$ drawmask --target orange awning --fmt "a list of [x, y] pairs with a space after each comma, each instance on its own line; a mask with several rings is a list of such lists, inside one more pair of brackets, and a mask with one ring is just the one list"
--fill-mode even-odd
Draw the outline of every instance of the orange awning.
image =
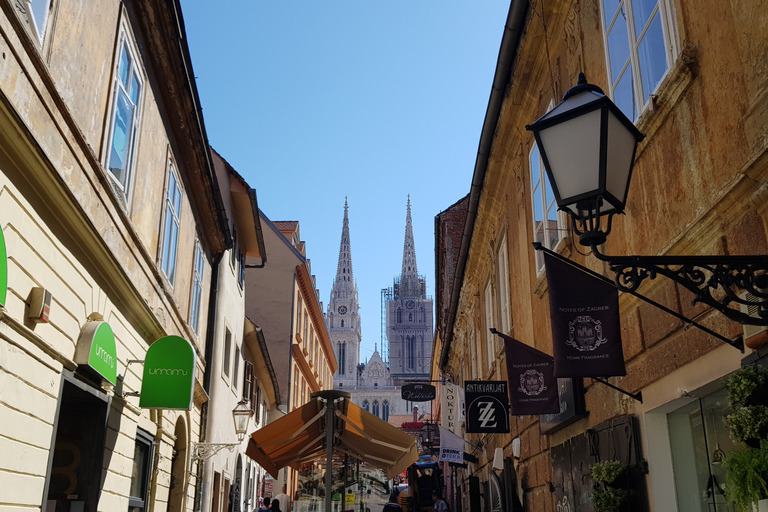
[[334, 406], [334, 454], [347, 454], [363, 462], [384, 469], [389, 480], [418, 460], [418, 452], [415, 439], [409, 435], [350, 402], [349, 394], [336, 391], [323, 391], [313, 394], [310, 402], [262, 428], [251, 435], [246, 454], [268, 471], [276, 479], [281, 468], [288, 466], [298, 469], [304, 462], [325, 461], [327, 453], [324, 447], [326, 436], [326, 404]]

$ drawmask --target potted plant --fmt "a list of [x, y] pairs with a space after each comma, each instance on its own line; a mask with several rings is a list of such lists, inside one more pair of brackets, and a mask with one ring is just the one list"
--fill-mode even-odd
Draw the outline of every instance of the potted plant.
[[595, 512], [615, 512], [619, 511], [624, 500], [625, 496], [624, 491], [613, 486], [615, 481], [623, 472], [625, 468], [619, 461], [610, 460], [597, 463], [591, 469], [592, 478], [599, 486], [594, 490], [592, 498]]
[[760, 442], [759, 448], [745, 447], [739, 450], [734, 451], [727, 455], [722, 463], [727, 471], [725, 493], [728, 503], [736, 506], [740, 512], [752, 512], [754, 504], [758, 504], [755, 509], [760, 512], [768, 512], [768, 443], [765, 439]]
[[735, 440], [746, 444], [751, 447], [756, 448], [760, 446], [761, 440], [768, 439], [768, 407], [760, 405], [750, 405], [736, 408], [735, 412], [727, 416], [727, 423], [730, 430], [731, 437]]
[[768, 405], [768, 369], [759, 365], [749, 365], [738, 370], [726, 380], [724, 384], [729, 393], [729, 399], [731, 404], [734, 409], [753, 405]]

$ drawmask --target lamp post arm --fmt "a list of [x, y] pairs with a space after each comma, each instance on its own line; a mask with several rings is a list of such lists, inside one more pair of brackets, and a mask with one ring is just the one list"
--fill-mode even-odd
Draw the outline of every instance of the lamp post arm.
[[[645, 279], [654, 279], [658, 275], [662, 275], [674, 281], [692, 292], [696, 296], [692, 303], [701, 302], [719, 311], [730, 319], [742, 324], [768, 326], [768, 256], [611, 256], [601, 253], [597, 245], [592, 243], [591, 248], [597, 258], [608, 263], [615, 274], [615, 284], [622, 291], [635, 292]], [[751, 315], [729, 306], [733, 303], [747, 306], [755, 309], [756, 315]], [[743, 296], [745, 292], [749, 293], [750, 297]]]

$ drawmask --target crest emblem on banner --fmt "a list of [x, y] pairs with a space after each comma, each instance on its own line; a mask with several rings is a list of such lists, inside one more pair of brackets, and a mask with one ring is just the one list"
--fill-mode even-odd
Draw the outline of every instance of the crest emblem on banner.
[[544, 374], [533, 369], [529, 369], [520, 375], [520, 388], [517, 390], [528, 396], [537, 396], [548, 389], [544, 382]]
[[565, 344], [575, 348], [580, 351], [592, 351], [608, 341], [603, 335], [602, 323], [588, 315], [583, 316], [578, 316], [572, 321], [568, 322], [569, 334], [569, 338]]

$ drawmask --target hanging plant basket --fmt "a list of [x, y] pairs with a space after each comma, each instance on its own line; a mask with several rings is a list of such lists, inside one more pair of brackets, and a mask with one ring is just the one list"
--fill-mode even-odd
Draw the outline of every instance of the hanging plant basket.
[[768, 406], [768, 369], [759, 365], [751, 365], [739, 369], [726, 380], [724, 384], [729, 394], [729, 399], [733, 408], [745, 407], [752, 405], [759, 405]]

